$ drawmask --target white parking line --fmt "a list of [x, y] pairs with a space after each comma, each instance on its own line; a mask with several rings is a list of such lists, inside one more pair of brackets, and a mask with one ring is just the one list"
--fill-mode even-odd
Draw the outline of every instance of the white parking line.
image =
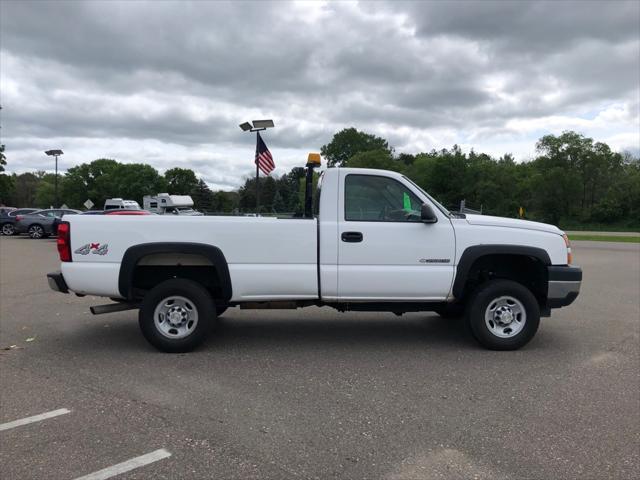
[[164, 449], [159, 449], [150, 453], [149, 453], [106, 468], [84, 476], [76, 478], [75, 480], [104, 480], [112, 477], [135, 469], [155, 462], [171, 456], [171, 453]]
[[61, 415], [70, 413], [70, 410], [63, 408], [60, 409], [25, 418], [1, 424], [0, 425], [0, 431], [2, 431], [29, 424], [51, 418]]

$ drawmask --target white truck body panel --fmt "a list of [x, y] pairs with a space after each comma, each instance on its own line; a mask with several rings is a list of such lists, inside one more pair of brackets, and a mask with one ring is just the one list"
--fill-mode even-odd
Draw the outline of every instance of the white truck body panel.
[[[144, 216], [85, 216], [80, 220], [74, 219], [70, 221], [72, 236], [72, 252], [90, 243], [108, 244], [108, 255], [73, 255], [73, 262], [63, 263], [63, 273], [71, 291], [116, 297], [121, 296], [117, 288], [117, 278], [124, 253], [131, 246], [145, 243], [166, 242], [190, 242], [217, 246], [223, 253], [228, 263], [233, 285], [233, 301], [287, 298], [317, 298], [317, 249], [316, 224], [315, 220], [236, 217]], [[98, 272], [102, 279], [92, 278]]]
[[[337, 237], [341, 236], [343, 232], [358, 231], [363, 234], [363, 241], [359, 243], [338, 242], [338, 298], [365, 301], [377, 301], [391, 299], [398, 301], [413, 301], [446, 300], [449, 293], [454, 272], [455, 246], [454, 232], [449, 218], [437, 209], [438, 222], [431, 224], [416, 222], [359, 221], [347, 221], [345, 217], [345, 178], [354, 170], [340, 169], [339, 174], [338, 213], [339, 217]], [[429, 201], [410, 184], [405, 184], [401, 175], [388, 172], [382, 175], [379, 171], [363, 169], [356, 171], [358, 175], [372, 175], [393, 178], [406, 186], [425, 203]], [[427, 262], [427, 260], [439, 260], [436, 262]]]

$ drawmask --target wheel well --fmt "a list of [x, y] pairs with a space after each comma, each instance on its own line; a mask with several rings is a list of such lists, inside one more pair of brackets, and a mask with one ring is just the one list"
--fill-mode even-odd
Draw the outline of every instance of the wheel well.
[[478, 285], [493, 279], [508, 279], [518, 282], [530, 290], [542, 305], [546, 300], [548, 279], [547, 267], [540, 259], [524, 255], [510, 254], [489, 254], [475, 260], [468, 271], [464, 284], [462, 298], [468, 297], [469, 293], [476, 289]]
[[209, 244], [182, 242], [158, 242], [138, 244], [127, 249], [122, 258], [118, 281], [118, 289], [122, 297], [131, 300], [142, 298], [147, 291], [161, 282], [173, 278], [181, 278], [190, 279], [201, 284], [210, 291], [214, 298], [222, 304], [228, 302], [232, 296], [231, 280], [227, 262], [225, 256], [219, 248]]
[[192, 280], [204, 286], [215, 299], [224, 299], [224, 294], [218, 270], [208, 257], [198, 254], [174, 253], [158, 253], [141, 256], [135, 265], [132, 272], [131, 288], [132, 296], [140, 299], [146, 292], [164, 281], [175, 278], [180, 278]]

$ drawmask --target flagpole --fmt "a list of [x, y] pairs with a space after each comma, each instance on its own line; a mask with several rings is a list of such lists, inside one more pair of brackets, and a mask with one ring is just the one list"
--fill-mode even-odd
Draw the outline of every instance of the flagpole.
[[[256, 157], [256, 210], [256, 214], [259, 214], [260, 202], [259, 178], [259, 163]], [[256, 153], [258, 150], [258, 146], [259, 132], [256, 132]]]

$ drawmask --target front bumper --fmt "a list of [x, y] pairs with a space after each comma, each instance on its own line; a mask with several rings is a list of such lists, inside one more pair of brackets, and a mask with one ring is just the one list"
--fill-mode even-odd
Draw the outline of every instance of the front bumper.
[[63, 293], [69, 293], [68, 287], [61, 272], [57, 270], [56, 272], [48, 273], [47, 278], [50, 288], [55, 291]]
[[548, 281], [547, 304], [548, 308], [558, 308], [569, 305], [577, 298], [580, 290], [582, 278], [582, 272], [581, 268], [576, 266], [567, 265], [565, 266], [548, 266]]

